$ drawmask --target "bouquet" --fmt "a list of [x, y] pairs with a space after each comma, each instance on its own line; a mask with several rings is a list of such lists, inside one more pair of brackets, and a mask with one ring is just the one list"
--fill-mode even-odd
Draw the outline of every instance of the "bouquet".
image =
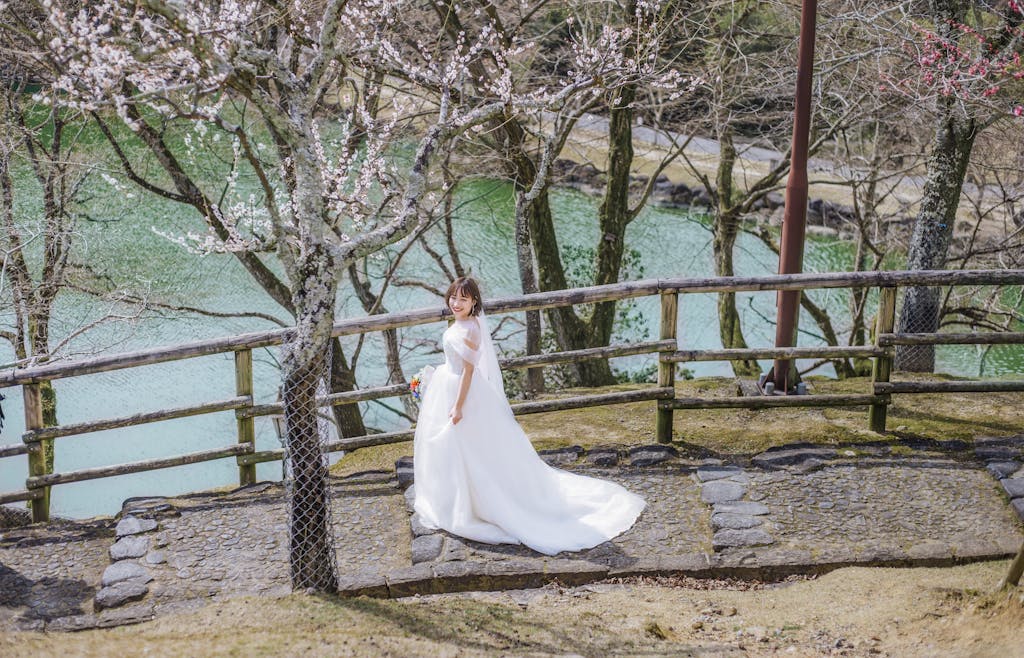
[[430, 378], [434, 370], [433, 366], [425, 366], [416, 374], [411, 378], [409, 388], [412, 396], [419, 403], [425, 391]]

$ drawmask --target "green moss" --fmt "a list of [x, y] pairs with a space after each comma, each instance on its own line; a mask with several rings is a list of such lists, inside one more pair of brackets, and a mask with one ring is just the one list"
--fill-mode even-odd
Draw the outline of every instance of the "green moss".
[[[881, 435], [867, 429], [867, 407], [765, 409], [677, 410], [673, 417], [673, 445], [691, 456], [755, 454], [769, 448], [798, 442], [829, 445], [890, 441], [895, 438], [959, 439], [969, 441], [979, 436], [1002, 436], [1020, 433], [1024, 427], [1024, 412], [1020, 393], [953, 393], [947, 394], [895, 395], [888, 411], [888, 434]], [[628, 447], [655, 443], [655, 405], [652, 401], [527, 415], [518, 419], [538, 450], [578, 445], [586, 449], [601, 446]], [[396, 458], [412, 454], [411, 442], [359, 450], [346, 456], [331, 470], [339, 476], [366, 470], [393, 468]], [[679, 381], [676, 385], [677, 397], [729, 397], [735, 395], [735, 379], [719, 377]], [[871, 388], [870, 378], [853, 378], [842, 380], [814, 377], [806, 378], [812, 394], [867, 393]], [[542, 400], [616, 391], [641, 390], [650, 384], [620, 384], [599, 389], [577, 388], [543, 396]], [[944, 375], [914, 375], [914, 381], [945, 381], [952, 378]], [[896, 445], [891, 448], [898, 453], [902, 446]]]

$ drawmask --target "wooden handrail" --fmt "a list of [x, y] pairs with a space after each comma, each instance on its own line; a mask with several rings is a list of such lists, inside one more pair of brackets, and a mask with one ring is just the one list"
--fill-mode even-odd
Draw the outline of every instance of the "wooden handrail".
[[45, 439], [133, 426], [173, 419], [243, 408], [252, 404], [251, 396], [240, 396], [234, 398], [202, 404], [159, 411], [142, 413], [123, 417], [49, 427], [28, 431], [23, 434], [23, 441], [27, 443], [37, 442]]
[[886, 350], [868, 346], [825, 346], [819, 347], [757, 348], [706, 350], [680, 350], [662, 356], [662, 360], [669, 362], [698, 362], [746, 359], [805, 358], [835, 358], [872, 357], [883, 356], [890, 353]]
[[[980, 382], [887, 382], [895, 345], [954, 344], [1024, 344], [1024, 333], [940, 334], [901, 334], [892, 332], [896, 290], [898, 286], [1024, 285], [1024, 270], [868, 272], [780, 275], [756, 277], [652, 279], [494, 299], [484, 305], [491, 315], [659, 295], [662, 303], [659, 340], [503, 359], [502, 368], [525, 368], [594, 359], [658, 353], [658, 386], [641, 390], [593, 394], [520, 403], [511, 407], [516, 415], [653, 400], [658, 407], [657, 440], [667, 443], [672, 438], [672, 409], [708, 409], [870, 405], [870, 427], [884, 432], [886, 408], [893, 393], [992, 391], [1024, 391], [1024, 381]], [[284, 457], [284, 450], [255, 451], [254, 416], [283, 413], [282, 404], [253, 405], [252, 393], [251, 349], [283, 344], [292, 329], [259, 332], [76, 361], [0, 371], [0, 388], [20, 384], [25, 387], [26, 427], [22, 445], [0, 446], [0, 457], [29, 454], [29, 473], [25, 490], [0, 494], [0, 503], [32, 499], [33, 520], [48, 519], [50, 486], [231, 457], [237, 460], [242, 484], [255, 478], [254, 464]], [[675, 338], [678, 294], [863, 287], [881, 287], [879, 320], [875, 345], [703, 350], [678, 350]], [[234, 351], [237, 397], [204, 404], [48, 428], [42, 427], [39, 383], [51, 380]], [[873, 394], [766, 396], [723, 398], [676, 398], [674, 384], [675, 362], [770, 358], [853, 358], [874, 358]], [[238, 445], [175, 456], [61, 473], [48, 473], [37, 442], [58, 437], [234, 409], [237, 420]], [[449, 313], [436, 307], [345, 320], [334, 325], [333, 336], [357, 334], [444, 321]], [[339, 405], [406, 394], [407, 383], [319, 396], [319, 406]], [[411, 440], [413, 429], [329, 441], [323, 447], [328, 451], [350, 450]]]
[[1017, 344], [1024, 343], [1024, 333], [1006, 332], [986, 332], [980, 333], [892, 333], [879, 335], [879, 344], [884, 346], [903, 345], [932, 345], [955, 344]]
[[[995, 285], [1024, 285], [1024, 270], [964, 270], [950, 271], [818, 273], [749, 277], [685, 278], [652, 279], [494, 299], [483, 304], [488, 313], [498, 314], [648, 296], [663, 292], [693, 293], [812, 289], [821, 288], [895, 286]], [[292, 329], [278, 329], [113, 355], [108, 355], [75, 361], [0, 371], [0, 388], [195, 357], [283, 344]], [[449, 316], [440, 306], [350, 319], [335, 324], [332, 336], [350, 335], [443, 321]]]

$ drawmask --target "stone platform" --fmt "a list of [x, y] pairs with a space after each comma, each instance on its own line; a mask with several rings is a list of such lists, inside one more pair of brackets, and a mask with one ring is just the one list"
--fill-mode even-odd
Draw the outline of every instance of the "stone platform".
[[[332, 508], [340, 588], [345, 595], [395, 596], [476, 589], [528, 588], [556, 580], [569, 585], [622, 576], [683, 573], [693, 576], [772, 578], [797, 573], [815, 573], [849, 565], [943, 565], [1009, 557], [1021, 547], [1024, 512], [1024, 436], [1020, 437], [963, 442], [907, 441], [836, 446], [795, 445], [732, 461], [690, 458], [664, 446], [590, 449], [569, 448], [542, 454], [553, 465], [619, 482], [644, 497], [649, 504], [634, 527], [614, 540], [582, 552], [546, 557], [521, 546], [480, 544], [424, 528], [411, 513], [410, 462], [401, 459], [396, 471], [366, 473], [332, 481]], [[252, 594], [277, 595], [289, 593], [288, 524], [285, 494], [280, 484], [262, 483], [228, 493], [128, 500], [118, 519], [55, 523], [0, 531], [0, 626], [10, 629], [73, 630], [141, 621], [224, 597]]]

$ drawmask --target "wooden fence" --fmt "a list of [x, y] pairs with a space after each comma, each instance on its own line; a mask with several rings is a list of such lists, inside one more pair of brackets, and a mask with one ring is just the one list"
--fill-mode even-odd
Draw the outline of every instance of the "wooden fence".
[[[670, 442], [674, 409], [694, 409], [867, 406], [869, 427], [876, 432], [885, 431], [887, 407], [893, 394], [985, 391], [1024, 391], [1024, 381], [889, 382], [895, 346], [930, 344], [1024, 344], [1024, 333], [922, 334], [893, 334], [897, 288], [908, 286], [995, 285], [1024, 285], [1024, 271], [941, 271], [836, 273], [717, 278], [654, 279], [495, 299], [484, 304], [491, 315], [659, 295], [662, 304], [658, 339], [645, 342], [504, 359], [501, 366], [514, 369], [645, 354], [658, 354], [658, 379], [655, 388], [520, 403], [512, 406], [516, 415], [643, 401], [656, 401], [658, 442]], [[21, 385], [26, 429], [19, 444], [0, 446], [0, 458], [28, 454], [28, 475], [24, 489], [0, 494], [0, 503], [31, 500], [33, 521], [48, 521], [51, 486], [232, 457], [236, 458], [241, 484], [255, 482], [255, 464], [283, 458], [283, 450], [256, 451], [254, 418], [282, 413], [282, 404], [254, 404], [252, 350], [284, 343], [289, 330], [273, 330], [128, 353], [0, 371], [0, 388]], [[874, 345], [696, 350], [680, 350], [676, 341], [679, 294], [822, 289], [829, 288], [880, 288]], [[236, 397], [195, 405], [44, 428], [40, 384], [59, 379], [228, 352], [235, 353]], [[745, 359], [850, 358], [856, 357], [873, 359], [872, 388], [862, 394], [696, 398], [677, 398], [674, 377], [678, 363]], [[47, 472], [42, 442], [74, 435], [233, 410], [238, 424], [235, 444], [171, 457], [57, 473]], [[437, 307], [346, 320], [334, 325], [334, 336], [352, 335], [443, 321], [447, 313]], [[320, 406], [333, 406], [398, 396], [408, 392], [405, 383], [322, 396]], [[411, 440], [412, 430], [337, 439], [324, 445], [327, 451], [345, 451]]]

